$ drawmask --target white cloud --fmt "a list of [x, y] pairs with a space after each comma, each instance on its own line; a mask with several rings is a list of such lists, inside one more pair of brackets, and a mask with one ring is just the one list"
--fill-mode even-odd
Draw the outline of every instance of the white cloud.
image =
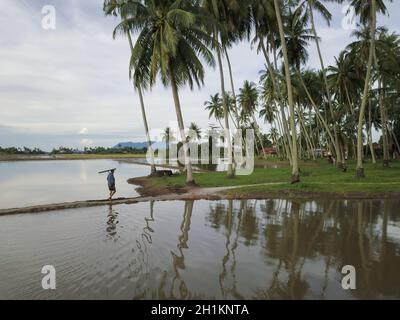
[[89, 132], [88, 128], [82, 128], [79, 133], [81, 135], [87, 135]]

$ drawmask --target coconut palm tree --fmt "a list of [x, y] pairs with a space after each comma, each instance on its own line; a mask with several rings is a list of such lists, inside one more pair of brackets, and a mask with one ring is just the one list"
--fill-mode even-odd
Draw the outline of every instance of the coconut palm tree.
[[[263, 81], [270, 80], [271, 101], [278, 104], [281, 118], [282, 118], [282, 125], [284, 134], [285, 144], [287, 155], [291, 157], [292, 150], [291, 140], [288, 123], [285, 110], [285, 103], [281, 92], [277, 62], [276, 52], [278, 48], [279, 41], [275, 40], [279, 38], [279, 33], [274, 4], [273, 0], [260, 0], [256, 1], [252, 1], [250, 6], [251, 18], [255, 35], [252, 43], [257, 43], [258, 45], [257, 51], [261, 51], [266, 61], [266, 71], [261, 76], [260, 81], [265, 88], [266, 83]], [[272, 63], [268, 53], [270, 48], [274, 54], [274, 63]]]
[[218, 93], [214, 95], [211, 95], [210, 100], [205, 102], [204, 105], [206, 110], [209, 111], [209, 119], [213, 118], [213, 117], [217, 120], [220, 125], [220, 126], [223, 130], [223, 124], [222, 126], [221, 120], [223, 117], [223, 108], [222, 101], [219, 95], [219, 93]]
[[221, 20], [219, 24], [221, 42], [223, 53], [226, 59], [230, 81], [231, 91], [230, 98], [232, 99], [230, 104], [228, 100], [227, 103], [230, 107], [230, 116], [234, 115], [235, 119], [232, 119], [237, 130], [240, 126], [240, 120], [239, 109], [237, 103], [237, 99], [234, 80], [233, 77], [233, 70], [231, 60], [229, 56], [229, 51], [233, 45], [245, 39], [245, 36], [249, 34], [251, 25], [250, 26], [249, 6], [252, 1], [250, 0], [230, 0], [218, 1], [221, 8], [215, 7], [216, 1], [214, 0], [214, 9], [220, 13]]
[[282, 8], [282, 3], [278, 0], [274, 0], [274, 4], [277, 21], [278, 25], [284, 63], [286, 83], [288, 96], [288, 100], [290, 119], [290, 125], [292, 137], [292, 183], [296, 183], [300, 182], [300, 176], [298, 160], [297, 131], [295, 124], [295, 118], [294, 105], [292, 85], [290, 69], [290, 65], [287, 46], [286, 45], [284, 29], [281, 12]]
[[190, 138], [187, 140], [192, 141], [196, 141], [194, 140], [200, 141], [202, 136], [202, 131], [201, 129], [196, 123], [192, 122], [191, 123], [189, 127], [190, 133], [191, 131], [191, 136], [187, 137]]
[[253, 121], [257, 137], [258, 137], [264, 156], [266, 156], [265, 151], [264, 145], [259, 126], [256, 119], [255, 114], [257, 111], [259, 94], [255, 83], [250, 83], [247, 79], [244, 83], [242, 88], [240, 88], [238, 98], [239, 104], [243, 113], [244, 117], [250, 117]]
[[[277, 85], [279, 78], [279, 83], [285, 83], [281, 75], [274, 70], [274, 66], [271, 64], [270, 66], [266, 66], [266, 69], [259, 72], [260, 76], [261, 93], [260, 96], [262, 108], [260, 112], [260, 117], [262, 118], [267, 116], [272, 119], [272, 112], [276, 112], [275, 117], [280, 128], [283, 134], [283, 140], [285, 152], [290, 163], [291, 163], [291, 137], [289, 131], [288, 124], [284, 108], [285, 108], [283, 98], [284, 94], [281, 86]], [[264, 119], [268, 123], [268, 119]], [[279, 105], [279, 111], [277, 110]]]
[[356, 178], [365, 178], [363, 162], [363, 126], [366, 108], [371, 84], [373, 61], [376, 53], [375, 50], [375, 39], [377, 20], [377, 13], [380, 12], [385, 14], [387, 10], [383, 0], [352, 0], [351, 4], [355, 9], [356, 14], [360, 16], [360, 20], [364, 25], [368, 25], [370, 29], [370, 41], [369, 54], [364, 87], [359, 114], [357, 141], [357, 159]]
[[[329, 87], [328, 83], [326, 70], [320, 46], [320, 40], [317, 33], [315, 23], [314, 14], [314, 10], [320, 13], [320, 14], [329, 26], [332, 16], [328, 9], [324, 5], [321, 1], [317, 0], [305, 0], [302, 5], [307, 6], [306, 13], [310, 19], [311, 23], [311, 28], [314, 38], [316, 45], [317, 50], [322, 72], [325, 91], [330, 113], [333, 119], [333, 111], [332, 96]], [[340, 149], [338, 145], [338, 131], [336, 121], [333, 121], [334, 140], [333, 143], [335, 149], [335, 153], [338, 159], [337, 163], [339, 167], [344, 168], [344, 155], [341, 154]]]
[[275, 122], [277, 113], [277, 109], [275, 105], [271, 104], [263, 103], [262, 106], [261, 110], [259, 112], [259, 117], [265, 120], [263, 121], [271, 125]]
[[[301, 70], [301, 65], [306, 63], [309, 55], [307, 49], [309, 41], [313, 39], [312, 31], [307, 26], [307, 16], [303, 11], [302, 7], [299, 7], [293, 12], [290, 7], [285, 18], [286, 22], [285, 27], [286, 31], [286, 35], [285, 39], [288, 50], [288, 55], [289, 63], [295, 72], [295, 73], [292, 77], [294, 91], [297, 108], [297, 114], [299, 117], [299, 124], [300, 132], [299, 130], [300, 149], [302, 146], [301, 140], [305, 137], [309, 155], [314, 157], [314, 152], [311, 150], [312, 148], [308, 134], [304, 127], [304, 113], [302, 112], [301, 95], [307, 89], [305, 84]], [[304, 90], [300, 87], [304, 86]], [[307, 95], [303, 95], [307, 98]]]
[[175, 137], [174, 133], [170, 127], [166, 127], [162, 133], [162, 141], [165, 142], [166, 154], [166, 159], [167, 165], [170, 161], [170, 145], [174, 140], [175, 142]]
[[201, 3], [202, 8], [208, 20], [208, 29], [212, 35], [213, 39], [213, 47], [216, 52], [220, 77], [221, 93], [224, 111], [224, 128], [226, 132], [226, 141], [228, 152], [228, 157], [227, 176], [230, 178], [234, 176], [233, 163], [233, 153], [229, 119], [229, 107], [225, 87], [225, 81], [224, 70], [222, 60], [222, 56], [224, 49], [232, 38], [232, 33], [234, 33], [235, 25], [232, 19], [235, 15], [238, 17], [243, 15], [242, 10], [247, 7], [243, 5], [243, 0], [202, 0]]
[[186, 172], [186, 181], [189, 185], [195, 183], [190, 160], [189, 149], [186, 143], [186, 139], [184, 122], [179, 94], [179, 88], [188, 85], [192, 90], [195, 84], [200, 87], [204, 81], [204, 69], [202, 61], [214, 68], [215, 64], [212, 52], [207, 48], [212, 44], [212, 39], [202, 26], [202, 19], [191, 1], [171, 0], [145, 0], [141, 2], [135, 2], [135, 9], [137, 14], [127, 16], [117, 30], [126, 24], [133, 30], [137, 30], [139, 34], [133, 49], [131, 60], [131, 67], [141, 80], [147, 77], [151, 86], [155, 84], [158, 74], [164, 86], [171, 87], [185, 158]]
[[[152, 147], [152, 143], [150, 138], [149, 129], [144, 102], [142, 87], [146, 87], [148, 85], [142, 81], [135, 81], [138, 79], [133, 79], [134, 88], [137, 92], [139, 96], [140, 107], [145, 131], [148, 151], [150, 155], [151, 174], [153, 175], [156, 174], [156, 169], [154, 159], [154, 153]], [[105, 0], [103, 10], [106, 15], [121, 16], [121, 19], [123, 19], [127, 13], [133, 8], [128, 2], [124, 2], [115, 0]], [[133, 45], [131, 36], [131, 32], [126, 24], [125, 26], [120, 29], [123, 33], [123, 34], [127, 36], [130, 48], [132, 53], [133, 49]], [[117, 33], [114, 31], [114, 40]]]
[[378, 98], [380, 113], [380, 121], [382, 132], [383, 156], [383, 163], [384, 167], [389, 167], [390, 158], [389, 153], [389, 140], [390, 142], [388, 111], [394, 103], [388, 103], [393, 90], [390, 85], [390, 79], [398, 79], [400, 67], [398, 61], [399, 57], [400, 39], [396, 34], [389, 34], [387, 29], [383, 28], [378, 28], [378, 36], [376, 40], [376, 52], [377, 50], [375, 68], [374, 81], [378, 83], [378, 90], [377, 94]]
[[358, 71], [356, 65], [353, 63], [351, 55], [349, 51], [344, 50], [340, 53], [338, 57], [335, 57], [335, 65], [328, 67], [328, 84], [331, 89], [334, 93], [336, 100], [339, 100], [346, 104], [348, 108], [347, 112], [351, 114], [355, 114], [354, 105], [354, 99], [362, 89], [357, 80], [358, 76]]

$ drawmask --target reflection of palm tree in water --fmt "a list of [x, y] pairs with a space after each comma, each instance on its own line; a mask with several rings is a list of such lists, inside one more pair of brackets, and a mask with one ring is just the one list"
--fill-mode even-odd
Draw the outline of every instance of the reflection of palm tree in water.
[[380, 250], [381, 248], [380, 258], [379, 273], [378, 278], [381, 285], [380, 289], [379, 287], [380, 292], [384, 292], [384, 278], [385, 280], [384, 268], [386, 260], [386, 244], [387, 240], [388, 218], [388, 206], [386, 202], [384, 202], [383, 207], [382, 231], [381, 242]]
[[173, 262], [173, 268], [175, 275], [173, 279], [170, 294], [171, 298], [176, 298], [174, 293], [175, 285], [175, 281], [180, 281], [178, 286], [179, 290], [179, 299], [184, 299], [188, 297], [188, 290], [185, 281], [181, 277], [179, 270], [186, 270], [185, 262], [184, 249], [188, 249], [189, 232], [190, 230], [194, 201], [185, 201], [185, 206], [183, 220], [180, 229], [182, 233], [178, 238], [179, 242], [177, 246], [179, 254], [177, 254], [171, 251]]
[[[222, 296], [225, 300], [230, 292], [235, 299], [243, 299], [243, 296], [238, 292], [236, 288], [237, 284], [236, 277], [236, 250], [238, 246], [239, 233], [241, 224], [242, 217], [243, 201], [241, 203], [241, 210], [239, 211], [237, 223], [235, 233], [236, 234], [231, 248], [230, 248], [232, 232], [234, 224], [233, 207], [233, 201], [229, 199], [227, 210], [227, 216], [226, 225], [227, 229], [226, 238], [225, 249], [226, 247], [226, 253], [223, 258], [222, 263], [222, 271], [219, 277], [219, 282]], [[226, 288], [224, 282], [228, 274], [227, 265], [231, 257], [232, 255], [232, 264], [230, 270], [232, 278], [232, 288]]]
[[[260, 290], [257, 292], [257, 296], [263, 298], [275, 298], [277, 297], [281, 299], [303, 299], [306, 293], [308, 285], [301, 277], [301, 268], [297, 271], [296, 269], [299, 258], [299, 238], [300, 216], [300, 204], [292, 201], [291, 208], [291, 214], [289, 219], [284, 218], [282, 224], [282, 243], [279, 250], [280, 255], [276, 271], [273, 274], [271, 286], [266, 290]], [[287, 283], [281, 283], [279, 280], [279, 275], [283, 265], [285, 265], [288, 270], [288, 279]], [[284, 257], [284, 253], [287, 251], [288, 243], [287, 243], [290, 238], [290, 234], [292, 237], [292, 251], [290, 257]], [[284, 212], [287, 212], [287, 201]]]
[[290, 295], [291, 299], [296, 299], [296, 294], [295, 290], [297, 289], [297, 284], [300, 284], [301, 280], [301, 274], [296, 272], [296, 266], [298, 258], [299, 243], [298, 239], [299, 235], [299, 225], [300, 219], [299, 214], [300, 208], [300, 204], [293, 202], [292, 205], [293, 225], [292, 229], [293, 235], [293, 248], [292, 255], [290, 263], [290, 271], [288, 283]]
[[[278, 262], [276, 270], [274, 271], [270, 287], [266, 291], [260, 290], [258, 291], [258, 295], [266, 299], [273, 298], [278, 290], [280, 285], [279, 280], [279, 276], [283, 265], [289, 263], [285, 259], [284, 252], [286, 252], [288, 245], [288, 238], [286, 230], [288, 229], [288, 221], [286, 218], [288, 201], [278, 200], [277, 211], [275, 212], [282, 212], [284, 216], [282, 220], [282, 240], [280, 243], [278, 253]], [[266, 218], [273, 213], [275, 214], [274, 207], [273, 205], [269, 206], [266, 206], [265, 215], [266, 213], [265, 219]], [[285, 209], [283, 209], [283, 203], [285, 203]]]
[[364, 278], [366, 286], [367, 291], [366, 289], [367, 295], [372, 295], [372, 293], [370, 281], [370, 269], [368, 265], [367, 257], [364, 250], [364, 233], [363, 202], [359, 200], [358, 205], [358, 213], [357, 217], [358, 225], [358, 237], [361, 260], [362, 267], [364, 271]]
[[[226, 211], [226, 226], [227, 230], [226, 235], [226, 244], [225, 242], [226, 253], [223, 258], [222, 263], [222, 271], [220, 275], [219, 276], [219, 282], [221, 290], [222, 296], [225, 300], [226, 296], [226, 291], [223, 286], [223, 282], [227, 274], [226, 264], [229, 261], [231, 252], [229, 246], [230, 246], [232, 227], [233, 220], [232, 214], [233, 216], [232, 200], [229, 200], [228, 205], [228, 207]], [[225, 211], [225, 206], [224, 209], [220, 211]], [[219, 212], [219, 214], [221, 213], [223, 212]]]
[[[243, 300], [244, 296], [237, 290], [236, 268], [237, 266], [236, 251], [238, 247], [238, 242], [240, 235], [244, 238], [246, 246], [251, 246], [257, 238], [259, 233], [258, 222], [258, 218], [256, 213], [257, 205], [257, 200], [253, 203], [248, 200], [242, 200], [240, 203], [240, 208], [237, 217], [237, 221], [235, 226], [235, 216], [233, 213], [233, 205], [232, 201], [228, 201], [228, 206], [226, 211], [227, 215], [226, 224], [227, 231], [226, 236], [226, 244], [225, 242], [226, 253], [222, 260], [222, 270], [219, 278], [219, 282], [222, 295], [224, 299], [229, 298], [239, 299]], [[226, 282], [229, 272], [231, 276], [231, 288]], [[235, 235], [233, 241], [231, 240], [233, 231]], [[231, 259], [232, 261], [230, 268], [227, 267]], [[268, 206], [269, 210], [274, 206]]]
[[[136, 239], [136, 246], [140, 254], [140, 265], [135, 268], [134, 274], [142, 273], [145, 280], [142, 282], [146, 283], [150, 276], [150, 266], [149, 259], [148, 246], [152, 244], [153, 240], [152, 239], [152, 235], [155, 231], [150, 226], [150, 222], [155, 222], [154, 215], [154, 201], [150, 201], [150, 217], [144, 217], [145, 222], [145, 226], [142, 233], [140, 235], [140, 239]], [[148, 296], [148, 292], [151, 288], [145, 287], [141, 293], [136, 293], [134, 299], [144, 298]], [[131, 265], [132, 267], [138, 260], [134, 259]], [[134, 253], [136, 249], [132, 249], [132, 253]]]
[[[137, 239], [137, 246], [139, 250], [141, 253], [143, 265], [145, 266], [145, 274], [148, 276], [150, 272], [149, 263], [149, 259], [148, 248], [147, 246], [152, 244], [152, 237], [151, 233], [154, 233], [154, 231], [149, 225], [150, 222], [154, 222], [155, 221], [154, 216], [154, 201], [150, 201], [150, 218], [145, 217], [145, 222], [146, 226], [143, 228], [143, 232], [141, 234], [141, 241], [140, 243]], [[142, 243], [143, 245], [143, 250], [142, 247]]]
[[[298, 240], [299, 236], [298, 231], [300, 224], [300, 208], [298, 204], [296, 204], [294, 219], [295, 225], [293, 230], [294, 234], [294, 249], [291, 264], [291, 276], [293, 280], [291, 286], [291, 298], [294, 299], [303, 298], [307, 291], [308, 285], [302, 278], [301, 274], [308, 256], [310, 256], [315, 243], [322, 231], [324, 226], [325, 222], [331, 214], [334, 208], [334, 202], [331, 202], [328, 208], [323, 210], [324, 212], [316, 229], [311, 239], [297, 270], [296, 269], [298, 250]], [[320, 298], [324, 297], [326, 293], [329, 273], [332, 261], [332, 257], [328, 256], [326, 259], [326, 264], [324, 272], [324, 282], [321, 293]]]
[[[307, 257], [309, 257], [311, 253], [315, 243], [318, 237], [323, 230], [323, 229], [325, 222], [331, 213], [334, 207], [334, 202], [332, 201], [326, 211], [324, 207], [324, 214], [321, 216], [320, 221], [315, 231], [311, 240], [301, 263], [300, 264], [298, 272], [300, 276], [305, 263], [307, 259]], [[326, 293], [328, 280], [329, 271], [331, 264], [331, 256], [327, 256], [329, 257], [326, 257], [326, 264], [324, 272], [324, 284], [323, 284], [320, 298], [324, 297]]]
[[[264, 298], [273, 298], [277, 297], [281, 299], [299, 299], [303, 298], [307, 290], [307, 283], [301, 279], [301, 270], [296, 271], [296, 267], [298, 262], [299, 240], [300, 212], [300, 204], [292, 201], [291, 208], [291, 214], [289, 219], [284, 218], [282, 222], [282, 243], [279, 250], [280, 255], [276, 271], [274, 272], [271, 285], [267, 290], [259, 290], [257, 296]], [[285, 265], [288, 270], [288, 279], [287, 283], [281, 283], [279, 280], [279, 275], [283, 265]], [[287, 241], [290, 237], [290, 230], [292, 237], [292, 252], [290, 257], [284, 257], [284, 252], [286, 252], [288, 245]], [[288, 212], [287, 207], [288, 201], [286, 203], [284, 212]]]
[[106, 229], [107, 235], [107, 239], [117, 241], [119, 237], [115, 236], [117, 235], [117, 224], [119, 223], [118, 218], [118, 212], [114, 211], [112, 206], [110, 203], [107, 218], [108, 218], [107, 223]]
[[233, 296], [237, 299], [239, 299], [243, 300], [243, 297], [239, 294], [237, 290], [236, 269], [237, 264], [236, 255], [236, 249], [238, 248], [239, 232], [241, 226], [242, 218], [242, 207], [241, 210], [238, 215], [237, 225], [235, 233], [236, 234], [231, 251], [232, 252], [232, 256], [233, 262], [231, 267], [232, 281], [232, 287], [231, 291]]

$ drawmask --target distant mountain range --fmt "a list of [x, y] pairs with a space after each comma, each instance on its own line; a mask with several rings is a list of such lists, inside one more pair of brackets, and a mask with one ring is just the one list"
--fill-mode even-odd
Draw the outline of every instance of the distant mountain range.
[[[135, 149], [140, 149], [147, 148], [147, 143], [145, 142], [121, 142], [114, 146], [113, 148], [118, 149], [130, 148]], [[159, 142], [154, 145], [154, 147], [157, 149], [165, 149], [165, 143], [161, 142]]]
[[122, 149], [127, 148], [140, 149], [147, 148], [147, 143], [145, 142], [121, 142], [114, 146], [115, 149]]

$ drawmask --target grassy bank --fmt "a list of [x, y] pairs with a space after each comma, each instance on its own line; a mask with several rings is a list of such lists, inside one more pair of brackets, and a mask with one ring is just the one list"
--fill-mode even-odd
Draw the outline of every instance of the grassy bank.
[[[285, 194], [324, 193], [343, 195], [354, 193], [377, 194], [385, 194], [400, 193], [400, 162], [393, 162], [391, 168], [385, 169], [381, 162], [374, 165], [369, 163], [365, 164], [365, 168], [367, 176], [364, 180], [355, 180], [355, 163], [351, 162], [348, 163], [348, 171], [344, 173], [324, 160], [316, 162], [307, 162], [301, 164], [301, 183], [294, 185], [290, 185], [289, 180], [291, 173], [289, 166], [280, 166], [276, 168], [256, 168], [252, 175], [244, 176], [238, 176], [232, 179], [227, 179], [224, 173], [212, 172], [194, 174], [197, 185], [204, 188], [215, 187], [229, 187], [238, 186], [239, 188], [226, 191], [224, 193], [231, 196], [244, 197], [250, 197], [256, 195], [280, 193], [284, 192]], [[140, 185], [147, 190], [147, 194], [152, 190], [160, 190], [163, 188], [174, 190], [181, 188], [185, 188], [185, 175], [176, 175], [172, 177], [152, 178], [139, 179]], [[269, 163], [264, 163], [265, 166], [269, 166]]]
[[119, 159], [144, 158], [147, 156], [144, 154], [71, 154], [49, 155], [36, 156], [30, 155], [6, 155], [2, 154], [4, 155], [0, 155], [0, 161], [35, 161], [58, 160], [85, 160], [108, 159]]

